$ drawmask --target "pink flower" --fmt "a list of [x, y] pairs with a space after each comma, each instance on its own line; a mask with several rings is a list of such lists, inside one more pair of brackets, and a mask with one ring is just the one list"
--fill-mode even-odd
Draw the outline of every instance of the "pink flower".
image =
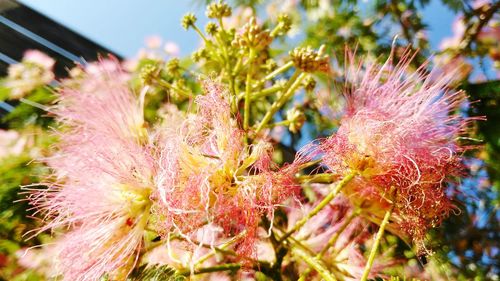
[[459, 105], [463, 102], [465, 97], [463, 92], [455, 92], [448, 89], [448, 84], [455, 73], [445, 73], [437, 80], [432, 79], [432, 70], [429, 75], [423, 74], [424, 66], [415, 72], [410, 72], [411, 53], [407, 53], [395, 67], [390, 67], [392, 57], [382, 66], [375, 63], [359, 65], [351, 58], [348, 74], [350, 86], [346, 88], [345, 96], [347, 101], [346, 111], [337, 132], [321, 143], [320, 150], [324, 153], [323, 162], [332, 172], [346, 175], [354, 172], [358, 175], [342, 190], [354, 205], [364, 208], [364, 216], [378, 224], [391, 203], [395, 206], [391, 229], [401, 236], [410, 235], [418, 245], [420, 253], [424, 251], [423, 240], [427, 229], [439, 225], [455, 208], [445, 191], [447, 182], [460, 173], [461, 169], [460, 153], [465, 149], [457, 144], [457, 137], [463, 132], [468, 121], [457, 113]]
[[15, 156], [21, 154], [26, 146], [28, 141], [28, 137], [20, 135], [17, 131], [11, 130], [4, 130], [0, 129], [0, 159], [10, 156]]
[[35, 209], [42, 213], [47, 223], [39, 232], [50, 229], [57, 232], [64, 227], [70, 231], [61, 234], [56, 246], [57, 254], [56, 258], [65, 280], [98, 280], [106, 273], [117, 279], [123, 279], [129, 272], [135, 263], [142, 243], [144, 229], [149, 221], [149, 211], [151, 204], [149, 197], [153, 187], [152, 176], [154, 169], [151, 149], [148, 144], [149, 138], [144, 126], [142, 106], [136, 97], [122, 80], [114, 78], [122, 76], [119, 67], [109, 69], [109, 64], [96, 64], [100, 75], [87, 71], [78, 86], [60, 89], [59, 103], [51, 110], [63, 127], [57, 133], [60, 139], [56, 154], [46, 161], [54, 171], [52, 183], [47, 183], [48, 189], [36, 189], [31, 191], [30, 199]]
[[44, 53], [40, 51], [36, 50], [29, 50], [25, 52], [22, 62], [26, 62], [36, 64], [44, 68], [45, 69], [49, 70], [53, 68], [55, 64], [55, 60]]
[[177, 43], [171, 41], [167, 41], [164, 46], [164, 50], [168, 55], [175, 56], [179, 56], [180, 52], [180, 49]]
[[[264, 141], [253, 146], [250, 151], [245, 148], [243, 134], [230, 112], [230, 106], [226, 98], [226, 92], [217, 83], [205, 82], [206, 95], [197, 97], [196, 103], [199, 109], [198, 114], [185, 116], [184, 121], [166, 122], [169, 126], [163, 129], [159, 137], [159, 171], [155, 179], [158, 190], [155, 195], [160, 204], [154, 207], [155, 214], [163, 219], [158, 222], [158, 230], [165, 235], [174, 230], [187, 236], [202, 225], [209, 223], [223, 227], [223, 237], [230, 237], [244, 233], [243, 237], [235, 245], [237, 251], [244, 256], [256, 254], [256, 242], [260, 218], [263, 214], [272, 217], [277, 204], [299, 191], [293, 179], [297, 164], [279, 169], [273, 166], [270, 159], [271, 145]], [[179, 119], [178, 114], [173, 113], [166, 118]]]
[[27, 50], [21, 63], [10, 65], [8, 69], [8, 75], [5, 86], [11, 89], [10, 96], [11, 99], [20, 99], [30, 92], [39, 87], [50, 83], [55, 77], [53, 72], [52, 72], [55, 61], [42, 52], [35, 50]]

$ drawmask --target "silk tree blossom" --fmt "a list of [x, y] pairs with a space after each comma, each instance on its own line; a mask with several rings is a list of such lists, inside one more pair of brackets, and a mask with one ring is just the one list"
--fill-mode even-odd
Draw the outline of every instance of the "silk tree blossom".
[[427, 230], [440, 224], [443, 219], [456, 210], [445, 190], [446, 184], [461, 173], [461, 152], [465, 150], [457, 142], [457, 138], [462, 134], [469, 119], [462, 118], [457, 111], [465, 96], [463, 92], [448, 90], [448, 84], [454, 74], [453, 72], [446, 73], [434, 81], [432, 73], [422, 75], [425, 65], [415, 72], [410, 72], [409, 67], [411, 61], [410, 52], [406, 54], [396, 66], [390, 68], [391, 58], [382, 66], [375, 63], [357, 64], [351, 57], [350, 66], [347, 76], [350, 81], [345, 93], [347, 102], [345, 114], [336, 133], [325, 140], [320, 146], [320, 150], [324, 153], [323, 162], [332, 172], [343, 174], [356, 173], [355, 177], [342, 191], [357, 206], [362, 208], [365, 217], [379, 224], [384, 214], [393, 204], [394, 208], [389, 229], [402, 237], [412, 237], [420, 254], [425, 252], [423, 241]]
[[53, 72], [53, 68], [56, 61], [40, 51], [34, 50], [27, 50], [25, 53], [21, 62], [19, 63], [10, 65], [8, 69], [8, 76], [4, 86], [8, 87], [11, 91], [9, 97], [12, 99], [20, 99], [30, 92], [39, 87], [50, 83], [55, 77]]
[[[293, 178], [300, 161], [280, 169], [273, 166], [271, 159], [271, 145], [264, 140], [252, 146], [250, 151], [245, 147], [243, 131], [238, 128], [236, 121], [230, 113], [230, 106], [226, 98], [226, 92], [218, 85], [212, 82], [205, 82], [205, 95], [197, 97], [196, 104], [199, 109], [197, 115], [183, 116], [183, 121], [179, 122], [179, 114], [174, 114], [170, 117], [173, 121], [166, 120], [166, 124], [179, 124], [167, 126], [158, 138], [159, 150], [159, 171], [155, 178], [158, 189], [155, 195], [161, 203], [153, 208], [158, 219], [158, 229], [165, 236], [174, 231], [188, 237], [190, 233], [206, 223], [222, 227], [223, 231], [222, 237], [243, 236], [234, 245], [238, 253], [246, 256], [255, 255], [260, 217], [267, 214], [271, 219], [277, 206], [299, 190]], [[215, 239], [211, 244], [217, 244]]]
[[144, 229], [148, 223], [151, 204], [148, 196], [152, 193], [154, 165], [148, 136], [144, 126], [142, 107], [137, 98], [120, 79], [113, 79], [122, 75], [120, 67], [110, 68], [104, 63], [99, 76], [87, 71], [76, 88], [65, 87], [60, 90], [59, 103], [51, 110], [63, 127], [57, 133], [60, 139], [56, 153], [46, 161], [54, 172], [51, 183], [47, 183], [48, 189], [31, 191], [30, 200], [36, 210], [44, 215], [47, 224], [38, 231], [51, 230], [56, 233], [68, 228], [66, 233], [60, 234], [56, 246], [57, 251], [56, 259], [59, 269], [65, 280], [97, 280], [107, 273], [114, 280], [124, 280], [136, 262], [142, 243]]

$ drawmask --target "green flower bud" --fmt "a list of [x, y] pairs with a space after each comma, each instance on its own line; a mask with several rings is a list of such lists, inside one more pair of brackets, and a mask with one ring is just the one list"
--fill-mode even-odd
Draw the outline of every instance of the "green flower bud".
[[178, 58], [174, 58], [169, 61], [168, 61], [166, 65], [166, 69], [170, 75], [176, 77], [180, 76], [181, 72], [180, 62]]
[[264, 67], [264, 68], [270, 72], [276, 69], [278, 65], [277, 64], [275, 60], [271, 59], [267, 59], [265, 64]]
[[188, 13], [182, 18], [181, 23], [182, 27], [187, 30], [195, 24], [197, 20], [196, 16], [192, 13]]
[[194, 62], [199, 62], [203, 59], [206, 59], [208, 55], [206, 50], [203, 48], [192, 53], [191, 57]]
[[288, 14], [280, 14], [278, 17], [278, 24], [277, 29], [278, 27], [277, 35], [285, 35], [291, 29], [292, 21]]
[[244, 49], [249, 49], [251, 48], [257, 50], [257, 51], [265, 49], [273, 40], [268, 30], [263, 30], [263, 28], [256, 23], [256, 20], [253, 16], [250, 21], [242, 27], [241, 31], [237, 34], [232, 42], [233, 46], [238, 47]]
[[295, 107], [287, 111], [286, 116], [287, 114], [287, 120], [289, 123], [289, 128], [290, 132], [294, 133], [298, 133], [304, 124], [306, 120], [305, 114], [300, 110]]
[[291, 51], [290, 54], [292, 60], [295, 66], [305, 72], [313, 72], [317, 71], [324, 72], [329, 72], [329, 60], [328, 56], [321, 55], [321, 54], [310, 47], [298, 47]]
[[231, 16], [232, 12], [231, 7], [226, 3], [220, 0], [217, 4], [216, 2], [210, 4], [207, 6], [206, 15], [209, 18], [213, 18], [220, 19], [224, 17], [228, 17]]
[[147, 64], [141, 68], [139, 73], [139, 77], [141, 81], [144, 85], [152, 85], [157, 78], [158, 78], [159, 74], [160, 71], [158, 66], [154, 64]]
[[308, 92], [312, 92], [316, 86], [317, 84], [316, 80], [311, 76], [308, 76], [303, 82], [305, 90]]
[[211, 36], [213, 36], [218, 32], [219, 28], [216, 23], [212, 22], [208, 22], [205, 28], [206, 33], [210, 35]]

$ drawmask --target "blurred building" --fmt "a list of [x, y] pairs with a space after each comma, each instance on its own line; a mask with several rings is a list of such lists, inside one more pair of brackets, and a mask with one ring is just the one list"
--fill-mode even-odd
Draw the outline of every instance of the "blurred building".
[[[0, 75], [5, 75], [9, 64], [17, 62], [22, 58], [24, 52], [29, 49], [37, 49], [46, 53], [57, 60], [55, 71], [57, 75], [64, 76], [68, 67], [72, 67], [75, 62], [80, 63], [84, 63], [87, 61], [93, 61], [100, 55], [106, 55], [112, 53], [111, 51], [36, 11], [14, 0], [0, 0]], [[118, 57], [117, 54], [112, 54]]]

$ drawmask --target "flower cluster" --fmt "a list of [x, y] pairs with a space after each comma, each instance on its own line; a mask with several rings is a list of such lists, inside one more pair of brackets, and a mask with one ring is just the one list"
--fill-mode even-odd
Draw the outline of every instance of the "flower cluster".
[[59, 102], [52, 110], [64, 127], [58, 134], [60, 140], [57, 153], [47, 160], [50, 166], [54, 171], [53, 180], [48, 189], [34, 190], [31, 195], [32, 204], [43, 213], [48, 223], [40, 230], [51, 229], [56, 232], [66, 227], [71, 230], [59, 236], [57, 246], [57, 258], [60, 269], [66, 280], [96, 280], [107, 273], [118, 279], [122, 276], [126, 276], [136, 262], [142, 242], [144, 229], [148, 222], [150, 205], [149, 195], [152, 191], [152, 174], [154, 167], [151, 149], [148, 144], [148, 136], [145, 130], [140, 104], [133, 94], [121, 80], [115, 78], [123, 74], [117, 66], [114, 70], [104, 67], [112, 62], [92, 66], [100, 71], [100, 75], [94, 75], [91, 69], [86, 72], [75, 88], [64, 88], [60, 90]]
[[465, 149], [457, 144], [457, 137], [463, 133], [467, 120], [456, 113], [465, 97], [463, 92], [449, 90], [447, 86], [454, 73], [449, 73], [436, 80], [432, 79], [433, 75], [424, 73], [425, 69], [421, 68], [416, 72], [410, 72], [411, 53], [407, 53], [397, 66], [391, 66], [392, 58], [383, 65], [373, 63], [358, 67], [353, 58], [347, 75], [349, 79], [345, 94], [347, 102], [345, 114], [342, 118], [338, 131], [322, 143], [318, 148], [324, 153], [323, 162], [333, 172], [345, 175], [353, 173], [357, 176], [342, 190], [352, 202], [365, 210], [364, 214], [369, 220], [379, 223], [387, 210], [394, 206], [394, 213], [392, 219], [395, 225], [392, 230], [404, 237], [408, 235], [418, 243], [419, 252], [423, 254], [424, 248], [422, 242], [428, 228], [437, 226], [455, 209], [446, 191], [446, 183], [461, 173], [460, 153]]
[[8, 69], [8, 75], [7, 80], [4, 85], [11, 90], [9, 98], [13, 99], [19, 99], [38, 87], [50, 83], [55, 77], [52, 71], [55, 64], [55, 60], [40, 51], [34, 50], [28, 50], [24, 55], [21, 63], [11, 65]]
[[[216, 272], [212, 279], [239, 277], [260, 280], [263, 275], [275, 280], [286, 274], [297, 280], [362, 280], [388, 276], [387, 268], [397, 264], [396, 260], [374, 259], [380, 248], [387, 250], [397, 243], [383, 240], [385, 229], [394, 234], [393, 240], [415, 243], [417, 255], [429, 253], [424, 242], [429, 229], [435, 227], [456, 210], [449, 191], [462, 172], [462, 153], [469, 148], [458, 143], [472, 118], [460, 115], [460, 107], [466, 100], [464, 92], [452, 90], [453, 79], [460, 70], [430, 68], [425, 64], [413, 70], [415, 53], [394, 48], [384, 64], [357, 61], [352, 53], [346, 52], [344, 100], [335, 100], [315, 75], [341, 80], [341, 71], [332, 69], [339, 64], [326, 55], [327, 45], [316, 49], [306, 45], [275, 56], [274, 44], [292, 29], [293, 18], [282, 13], [269, 23], [258, 19], [252, 10], [232, 10], [223, 0], [208, 6], [206, 14], [211, 19], [204, 32], [198, 27], [195, 14], [187, 14], [180, 24], [199, 34], [204, 44], [191, 56], [196, 64], [177, 58], [175, 45], [165, 46], [165, 54], [159, 51], [163, 41], [156, 36], [148, 40], [149, 49], [135, 61], [121, 62], [112, 58], [76, 67], [58, 85], [55, 104], [46, 108], [59, 126], [53, 131], [57, 141], [50, 156], [42, 160], [52, 171], [40, 187], [27, 186], [28, 202], [45, 224], [31, 232], [32, 237], [50, 231], [55, 242], [39, 251], [55, 255], [49, 266], [34, 253], [18, 256], [19, 264], [65, 280], [129, 280], [152, 271], [159, 280], [165, 274], [187, 276]], [[30, 54], [20, 66], [30, 68], [28, 78], [47, 85], [54, 61]], [[18, 136], [4, 132], [9, 153], [16, 153]], [[315, 132], [325, 133], [322, 139], [303, 135], [316, 120]], [[240, 24], [230, 17], [234, 14], [248, 16], [248, 22]], [[299, 149], [297, 141], [311, 142]], [[28, 91], [26, 87], [14, 85], [17, 90]], [[8, 150], [0, 148], [0, 158]], [[271, 140], [281, 129], [282, 135]], [[378, 229], [374, 240], [369, 238]]]

